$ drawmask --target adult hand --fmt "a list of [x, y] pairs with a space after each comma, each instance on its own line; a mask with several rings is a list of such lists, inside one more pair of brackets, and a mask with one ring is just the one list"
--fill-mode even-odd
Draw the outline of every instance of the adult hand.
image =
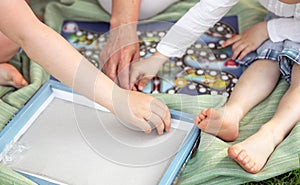
[[[143, 90], [143, 88], [147, 85], [148, 81], [152, 79], [157, 73], [162, 64], [169, 58], [163, 55], [158, 52], [156, 52], [156, 53], [149, 57], [138, 62], [132, 63], [130, 67], [130, 87], [132, 90]], [[136, 88], [135, 86], [137, 86], [137, 89]]]
[[232, 44], [232, 50], [233, 52], [232, 59], [236, 59], [240, 60], [244, 58], [246, 55], [252, 51], [256, 50], [263, 42], [269, 38], [267, 28], [267, 22], [259, 22], [246, 30], [241, 34], [236, 35], [231, 38], [227, 40], [223, 43], [222, 47], [226, 47]]
[[[118, 87], [114, 89], [112, 98], [113, 104], [113, 109], [112, 107], [113, 112], [121, 121], [124, 125], [132, 129], [136, 129], [144, 131], [146, 133], [151, 133], [152, 129], [156, 129], [158, 134], [163, 134], [164, 130], [168, 132], [170, 129], [170, 113], [168, 107], [164, 103], [150, 95], [134, 91], [129, 91]], [[133, 124], [135, 127], [131, 128]]]
[[100, 55], [100, 63], [102, 67], [102, 71], [110, 78], [122, 88], [129, 89], [129, 71], [130, 63], [139, 59], [140, 57], [139, 42], [136, 31], [136, 24], [131, 24], [123, 25], [113, 29], [110, 32], [109, 39], [105, 46]]

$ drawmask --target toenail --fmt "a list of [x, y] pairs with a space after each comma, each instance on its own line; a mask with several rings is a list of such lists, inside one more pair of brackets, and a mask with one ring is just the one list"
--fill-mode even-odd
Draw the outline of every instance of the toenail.
[[[233, 149], [233, 151], [237, 156], [239, 153], [240, 152], [236, 149]], [[238, 155], [238, 157], [239, 157], [239, 156]]]

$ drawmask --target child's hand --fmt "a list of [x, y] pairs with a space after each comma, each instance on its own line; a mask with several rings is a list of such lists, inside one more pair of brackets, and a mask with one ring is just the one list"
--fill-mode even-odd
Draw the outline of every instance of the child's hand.
[[[113, 92], [112, 101], [113, 99], [113, 111], [117, 117], [121, 119], [122, 124], [132, 129], [136, 129], [138, 128], [147, 133], [151, 133], [152, 129], [156, 129], [158, 134], [163, 134], [164, 130], [168, 132], [170, 129], [170, 113], [168, 107], [164, 103], [150, 95], [134, 91], [130, 91], [119, 88], [116, 88]], [[132, 128], [132, 125], [137, 127]]]
[[[158, 52], [157, 51], [154, 55], [138, 62], [131, 63], [130, 72], [130, 86], [132, 90], [143, 90], [143, 88], [147, 85], [148, 81], [152, 79], [157, 73], [162, 64], [169, 58], [163, 55]], [[138, 89], [136, 89], [135, 85], [136, 85]]]
[[236, 35], [229, 39], [223, 43], [222, 47], [226, 47], [232, 44], [232, 50], [233, 52], [232, 59], [236, 59], [237, 58], [239, 60], [243, 59], [246, 55], [252, 51], [256, 50], [263, 42], [269, 38], [267, 28], [267, 22], [260, 22], [256, 24], [249, 28], [241, 34]]

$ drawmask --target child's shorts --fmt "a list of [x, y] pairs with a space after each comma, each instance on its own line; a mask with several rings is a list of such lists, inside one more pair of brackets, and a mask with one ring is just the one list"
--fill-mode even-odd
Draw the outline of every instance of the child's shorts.
[[275, 42], [275, 43], [269, 40], [268, 40], [262, 44], [255, 52], [251, 52], [240, 61], [236, 61], [241, 65], [248, 66], [257, 60], [271, 60], [277, 62], [278, 62], [280, 71], [281, 71], [282, 77], [283, 78], [289, 83], [290, 83], [291, 77], [292, 67], [295, 63], [299, 65], [300, 65], [300, 43], [296, 43], [289, 40], [286, 40], [282, 42]]

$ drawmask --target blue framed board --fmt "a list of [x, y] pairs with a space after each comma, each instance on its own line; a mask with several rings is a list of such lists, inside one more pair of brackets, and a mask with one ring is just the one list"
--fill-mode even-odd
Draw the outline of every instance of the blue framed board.
[[[170, 132], [159, 136], [154, 132], [147, 134], [129, 128], [124, 125], [111, 113], [99, 105], [74, 92], [59, 82], [52, 80], [48, 80], [8, 124], [0, 133], [0, 159], [5, 165], [14, 170], [40, 184], [133, 184], [158, 184], [165, 185], [172, 184], [183, 166], [189, 159], [199, 137], [199, 129], [192, 124], [193, 115], [177, 111], [171, 109], [172, 127]], [[26, 146], [24, 151], [20, 151], [17, 146]]]

